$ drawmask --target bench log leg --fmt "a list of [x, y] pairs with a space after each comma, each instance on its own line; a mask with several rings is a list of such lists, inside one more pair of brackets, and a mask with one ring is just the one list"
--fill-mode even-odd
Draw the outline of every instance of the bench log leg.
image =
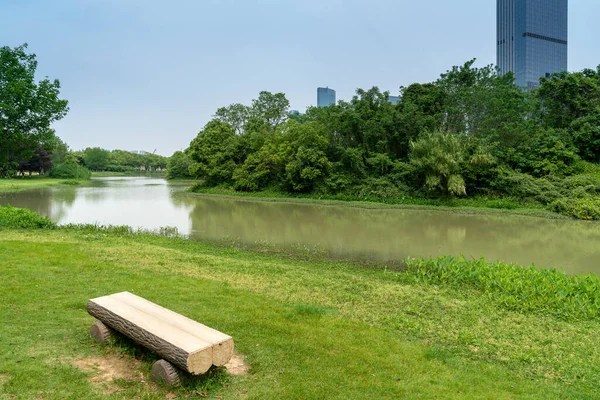
[[169, 362], [163, 359], [162, 359], [155, 362], [152, 367], [151, 372], [151, 378], [155, 383], [159, 384], [163, 384], [170, 387], [175, 387], [180, 386], [181, 383], [182, 373], [179, 369]]
[[113, 338], [115, 334], [114, 330], [106, 325], [102, 321], [98, 321], [91, 325], [90, 331], [90, 335], [96, 343], [101, 344], [105, 344], [109, 342]]

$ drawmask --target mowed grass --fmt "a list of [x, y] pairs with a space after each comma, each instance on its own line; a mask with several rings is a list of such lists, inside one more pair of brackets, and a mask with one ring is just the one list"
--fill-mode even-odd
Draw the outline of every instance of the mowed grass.
[[[597, 320], [569, 320], [542, 313], [521, 313], [504, 308], [492, 298], [470, 287], [435, 285], [424, 282], [415, 274], [368, 269], [337, 262], [307, 261], [255, 254], [201, 243], [149, 235], [120, 235], [101, 230], [64, 228], [55, 230], [0, 230], [0, 398], [89, 399], [114, 398], [208, 398], [236, 399], [553, 399], [597, 398], [600, 378], [600, 354], [597, 343], [599, 325]], [[149, 385], [149, 370], [154, 357], [127, 342], [107, 347], [94, 345], [87, 332], [94, 319], [84, 311], [89, 298], [127, 290], [234, 336], [237, 350], [251, 367], [247, 375], [231, 377], [219, 369], [176, 390]], [[85, 357], [103, 357], [113, 354], [131, 355], [142, 361], [131, 379], [116, 379], [112, 388], [89, 382], [92, 375], [74, 366], [74, 362]]]
[[62, 185], [73, 185], [80, 184], [82, 181], [49, 178], [37, 176], [33, 176], [31, 177], [19, 177], [12, 179], [0, 179], [0, 193], [5, 192], [13, 192], [44, 187], [48, 187]]

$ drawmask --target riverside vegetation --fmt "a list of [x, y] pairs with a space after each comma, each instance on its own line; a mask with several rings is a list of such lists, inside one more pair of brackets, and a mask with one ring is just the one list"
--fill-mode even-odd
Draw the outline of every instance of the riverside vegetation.
[[455, 199], [470, 199], [471, 203], [499, 208], [545, 208], [571, 217], [593, 220], [600, 218], [600, 69], [569, 73], [563, 72], [541, 80], [541, 87], [526, 93], [516, 86], [511, 73], [500, 77], [492, 66], [478, 68], [470, 61], [445, 73], [435, 82], [402, 87], [398, 105], [388, 103], [388, 93], [375, 88], [368, 90], [359, 89], [350, 101], [322, 108], [309, 108], [305, 115], [288, 115], [289, 103], [283, 93], [261, 92], [251, 105], [233, 104], [218, 110], [185, 151], [173, 154], [168, 163], [167, 178], [192, 177], [202, 180], [193, 190], [208, 192], [275, 193], [279, 196], [310, 196], [341, 199], [382, 201], [393, 203], [461, 203]]
[[[402, 272], [371, 264], [368, 269], [352, 264], [309, 258], [259, 254], [233, 248], [183, 240], [163, 229], [164, 236], [140, 232], [127, 227], [104, 227], [85, 225], [58, 226], [28, 210], [5, 207], [0, 209], [0, 268], [3, 272], [0, 333], [0, 397], [87, 398], [184, 398], [192, 396], [215, 398], [490, 398], [594, 398], [597, 394], [600, 352], [596, 346], [600, 304], [600, 280], [593, 276], [567, 276], [559, 272], [523, 268], [507, 264], [452, 258], [406, 260]], [[93, 319], [84, 311], [87, 299], [127, 289], [234, 336], [237, 350], [250, 366], [249, 374], [233, 377], [220, 368], [173, 391], [147, 384], [154, 356], [124, 340], [106, 348], [93, 344], [87, 332]], [[94, 373], [78, 369], [79, 359], [110, 359], [114, 354], [129, 362], [130, 376], [95, 386]]]

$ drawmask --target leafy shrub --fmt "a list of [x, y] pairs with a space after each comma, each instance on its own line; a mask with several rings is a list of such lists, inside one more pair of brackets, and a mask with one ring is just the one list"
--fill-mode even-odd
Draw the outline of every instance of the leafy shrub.
[[362, 185], [360, 185], [353, 189], [353, 192], [363, 198], [370, 198], [387, 199], [400, 198], [407, 195], [408, 187], [400, 183], [400, 186], [396, 185], [385, 178], [367, 178]]
[[510, 310], [548, 314], [567, 320], [578, 319], [594, 319], [600, 317], [600, 278], [594, 275], [584, 276], [570, 276], [555, 270], [538, 269], [534, 267], [525, 268], [512, 264], [498, 263], [489, 263], [482, 259], [468, 261], [463, 258], [444, 257], [437, 259], [420, 259], [406, 261], [407, 273], [411, 274], [419, 280], [436, 284], [462, 285], [472, 287], [486, 294], [500, 306]]
[[91, 171], [88, 169], [77, 164], [73, 162], [68, 162], [54, 166], [49, 172], [49, 176], [53, 178], [68, 179], [86, 179], [86, 180], [91, 178]]
[[488, 168], [496, 163], [495, 159], [481, 142], [476, 139], [463, 134], [457, 134], [437, 132], [420, 136], [416, 141], [410, 141], [411, 149], [410, 162], [417, 176], [420, 176], [427, 190], [436, 191], [453, 196], [467, 196], [467, 191], [465, 172], [470, 171], [476, 173], [476, 170]]
[[594, 198], [586, 197], [584, 198], [562, 198], [557, 200], [550, 204], [549, 209], [552, 211], [575, 218], [585, 220], [600, 220], [600, 198]]
[[54, 228], [55, 224], [51, 220], [46, 217], [43, 217], [28, 209], [14, 208], [9, 205], [5, 207], [0, 206], [0, 229], [28, 229], [32, 228], [39, 229], [47, 229]]
[[333, 163], [333, 172], [325, 179], [323, 184], [318, 188], [316, 192], [320, 194], [333, 194], [344, 193], [350, 190], [353, 186], [354, 181], [357, 180], [353, 176], [341, 170], [342, 163]]
[[496, 175], [491, 184], [492, 187], [502, 193], [521, 200], [528, 199], [532, 199], [543, 204], [548, 204], [562, 196], [555, 185], [547, 179], [541, 178], [536, 178], [530, 175], [518, 172], [508, 168], [505, 167], [496, 169]]
[[594, 176], [600, 178], [600, 164], [590, 162], [581, 160], [574, 164], [573, 168], [575, 174], [580, 174]]
[[559, 185], [560, 189], [567, 192], [579, 189], [584, 188], [586, 193], [593, 194], [600, 193], [600, 178], [594, 176], [586, 175], [575, 175], [563, 179]]

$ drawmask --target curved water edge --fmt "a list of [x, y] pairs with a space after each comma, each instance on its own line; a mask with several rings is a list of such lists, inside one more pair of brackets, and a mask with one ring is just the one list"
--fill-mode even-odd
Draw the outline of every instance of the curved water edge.
[[463, 255], [468, 258], [481, 258], [556, 269], [571, 273], [600, 273], [600, 224], [573, 220], [540, 218], [503, 213], [450, 212], [442, 210], [384, 207], [368, 208], [310, 201], [267, 201], [227, 196], [197, 195], [186, 192], [187, 183], [147, 177], [108, 177], [93, 179], [90, 185], [82, 187], [55, 187], [0, 194], [0, 204], [32, 209], [60, 224], [77, 223], [94, 223], [106, 225], [123, 225], [152, 230], [167, 226], [176, 227], [179, 232], [197, 240], [230, 241], [247, 247], [266, 245], [276, 248], [293, 248], [324, 252], [335, 258], [370, 260], [382, 262], [410, 257], [434, 257], [446, 255]]

